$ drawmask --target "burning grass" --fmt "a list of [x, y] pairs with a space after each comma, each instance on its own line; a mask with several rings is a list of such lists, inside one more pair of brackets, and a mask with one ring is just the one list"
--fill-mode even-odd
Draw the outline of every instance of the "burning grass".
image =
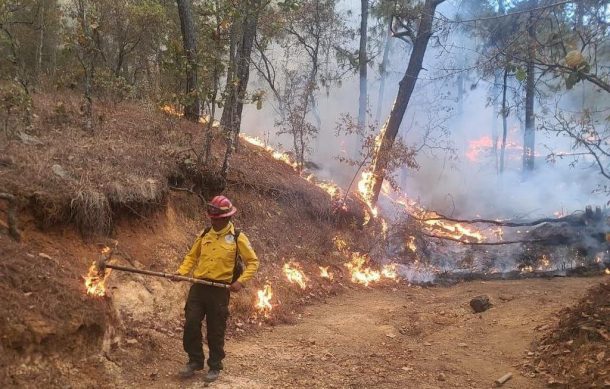
[[[103, 370], [96, 371], [94, 378], [82, 372], [92, 372], [97, 369], [90, 362], [86, 367], [86, 358], [91, 356], [91, 351], [100, 349], [108, 320], [106, 302], [101, 300], [83, 302], [83, 289], [78, 273], [79, 266], [65, 266], [61, 263], [67, 259], [53, 256], [31, 254], [19, 243], [0, 233], [0, 287], [1, 298], [0, 303], [0, 351], [0, 387], [38, 387], [69, 386], [77, 382], [83, 385], [96, 385], [94, 381], [104, 375]], [[22, 364], [29, 358], [37, 358], [48, 354], [53, 355], [53, 359], [38, 363], [33, 363], [25, 370]]]

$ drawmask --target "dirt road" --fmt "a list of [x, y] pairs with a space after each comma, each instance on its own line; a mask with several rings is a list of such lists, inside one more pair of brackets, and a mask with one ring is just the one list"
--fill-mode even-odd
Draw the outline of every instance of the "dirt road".
[[[486, 388], [494, 386], [494, 380], [511, 371], [514, 377], [503, 388], [544, 388], [546, 383], [539, 377], [526, 377], [520, 374], [519, 367], [526, 359], [533, 340], [555, 320], [555, 312], [574, 303], [591, 286], [599, 282], [599, 278], [556, 278], [548, 280], [530, 280], [466, 283], [450, 287], [427, 288], [400, 286], [393, 288], [351, 290], [323, 304], [307, 308], [297, 324], [265, 329], [256, 335], [228, 342], [226, 368], [220, 380], [209, 386], [219, 388], [435, 388]], [[183, 360], [178, 332], [158, 354], [151, 356], [151, 364], [121, 371], [129, 372], [122, 377], [126, 386], [177, 387], [197, 388], [204, 386], [201, 374], [187, 381], [178, 380], [173, 373], [179, 369]], [[470, 298], [482, 294], [489, 295], [495, 307], [481, 314], [472, 314], [468, 304]]]

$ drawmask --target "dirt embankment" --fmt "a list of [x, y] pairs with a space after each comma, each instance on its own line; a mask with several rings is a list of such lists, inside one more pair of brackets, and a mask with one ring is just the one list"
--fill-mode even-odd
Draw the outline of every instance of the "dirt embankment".
[[[119, 242], [114, 260], [120, 264], [173, 272], [197, 235], [208, 223], [204, 215], [204, 199], [221, 192], [232, 198], [239, 211], [234, 222], [248, 235], [261, 259], [261, 270], [245, 291], [233, 298], [233, 317], [231, 333], [251, 333], [262, 321], [277, 323], [292, 321], [303, 305], [340, 291], [342, 264], [348, 260], [335, 250], [332, 239], [338, 236], [357, 247], [364, 247], [373, 235], [353, 229], [353, 216], [337, 216], [328, 193], [304, 180], [288, 165], [274, 159], [262, 149], [243, 143], [232, 161], [232, 171], [225, 181], [197, 161], [197, 151], [202, 149], [203, 127], [160, 113], [156, 107], [146, 108], [133, 104], [97, 106], [98, 122], [94, 134], [83, 133], [76, 98], [55, 96], [35, 96], [35, 117], [28, 133], [0, 145], [0, 189], [17, 196], [21, 243], [13, 242], [5, 233], [6, 203], [0, 200], [0, 291], [8, 298], [0, 300], [0, 310], [4, 316], [0, 321], [0, 386], [65, 386], [77, 381], [86, 387], [90, 381], [114, 385], [115, 353], [127, 344], [139, 344], [143, 361], [162, 348], [156, 337], [179, 333], [187, 285], [150, 277], [114, 272], [107, 283], [111, 297], [100, 299], [85, 296], [82, 277], [103, 246], [114, 240]], [[286, 283], [280, 268], [289, 260], [298, 261], [310, 275], [319, 274], [318, 265], [331, 266], [340, 281], [334, 284], [313, 275], [309, 282], [316, 292], [302, 293]], [[273, 285], [277, 307], [268, 321], [257, 316], [253, 306], [257, 290], [267, 281]], [[212, 163], [218, 167], [224, 143], [220, 134], [215, 134]]]

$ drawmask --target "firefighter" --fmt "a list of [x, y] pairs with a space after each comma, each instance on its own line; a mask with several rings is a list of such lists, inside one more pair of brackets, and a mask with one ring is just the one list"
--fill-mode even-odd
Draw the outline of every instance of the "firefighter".
[[191, 286], [185, 306], [185, 319], [183, 339], [183, 346], [189, 358], [188, 363], [179, 373], [182, 378], [192, 377], [196, 371], [204, 369], [204, 357], [201, 327], [202, 320], [206, 318], [207, 338], [209, 353], [207, 361], [209, 370], [205, 378], [207, 382], [215, 381], [223, 368], [222, 361], [225, 357], [224, 346], [225, 329], [229, 312], [229, 302], [230, 292], [239, 292], [247, 281], [252, 278], [259, 266], [259, 261], [247, 237], [233, 226], [230, 218], [238, 211], [226, 196], [215, 196], [207, 206], [207, 213], [211, 220], [211, 227], [202, 231], [176, 273], [185, 276], [192, 272], [194, 278], [229, 284], [230, 288], [226, 288], [197, 284]]

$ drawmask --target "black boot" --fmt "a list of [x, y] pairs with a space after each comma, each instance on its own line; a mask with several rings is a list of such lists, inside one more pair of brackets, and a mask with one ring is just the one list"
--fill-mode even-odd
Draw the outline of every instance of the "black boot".
[[192, 377], [197, 370], [203, 370], [203, 364], [201, 364], [193, 362], [188, 362], [182, 370], [180, 370], [179, 375], [182, 378], [188, 378]]
[[218, 370], [210, 369], [204, 379], [207, 382], [212, 382], [217, 380], [220, 374], [220, 370]]

